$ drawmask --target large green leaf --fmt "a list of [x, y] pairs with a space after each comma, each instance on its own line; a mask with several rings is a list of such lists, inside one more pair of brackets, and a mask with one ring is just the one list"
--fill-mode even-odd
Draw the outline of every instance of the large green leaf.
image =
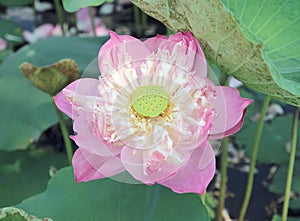
[[[285, 191], [286, 180], [288, 168], [286, 164], [285, 166], [281, 166], [276, 173], [274, 177], [270, 186], [269, 187], [269, 191], [279, 194], [281, 194], [283, 195]], [[295, 163], [293, 177], [291, 190], [297, 193], [299, 197], [300, 191], [300, 161], [299, 159], [295, 161]], [[295, 203], [292, 199], [290, 207], [299, 209], [299, 198], [295, 200]]]
[[[272, 42], [279, 37], [273, 38], [274, 34], [266, 35], [269, 39], [267, 51], [264, 44], [253, 38], [249, 38], [250, 34], [245, 34], [247, 29], [241, 29], [237, 21], [231, 12], [226, 11], [223, 4], [219, 1], [210, 1], [204, 0], [194, 1], [176, 0], [178, 1], [142, 0], [133, 0], [133, 2], [148, 14], [161, 21], [170, 28], [177, 31], [192, 31], [199, 41], [204, 51], [207, 58], [213, 63], [217, 64], [226, 74], [233, 75], [247, 85], [258, 91], [290, 104], [300, 106], [300, 92], [296, 90], [289, 90], [282, 86], [285, 80], [279, 78], [284, 74], [285, 78], [295, 82], [294, 86], [299, 84], [299, 77], [291, 76], [284, 73], [288, 69], [279, 69], [270, 59], [270, 55], [275, 56], [276, 52], [271, 54], [270, 47], [272, 51], [281, 47], [279, 51], [286, 49], [287, 51], [283, 56], [288, 55], [297, 67], [291, 70], [299, 71], [299, 26], [293, 26], [300, 23], [297, 14], [299, 14], [299, 0], [290, 0], [288, 5], [290, 9], [273, 11], [269, 13], [273, 13], [279, 16], [280, 18], [285, 17], [284, 22], [278, 22], [274, 24], [273, 21], [265, 24], [277, 30], [281, 34], [285, 24], [288, 25], [292, 22], [292, 26], [285, 30], [290, 38], [295, 38], [286, 42]], [[256, 0], [254, 1], [246, 1], [250, 6], [241, 11], [254, 19], [258, 12], [253, 7], [261, 7], [261, 1]], [[235, 5], [242, 7], [245, 1], [235, 0]], [[295, 49], [291, 50], [285, 44], [291, 42], [296, 44], [289, 45]], [[273, 0], [272, 1], [264, 0], [269, 4], [281, 2]], [[278, 55], [275, 59], [286, 59]], [[271, 7], [266, 10], [275, 10]], [[290, 17], [290, 22], [285, 19]], [[269, 56], [265, 55], [268, 50]], [[265, 28], [262, 30], [269, 30], [269, 28]], [[295, 7], [292, 7], [293, 3]]]
[[[252, 1], [242, 0], [222, 0], [222, 2], [228, 11], [229, 10], [237, 20], [242, 31], [249, 40], [256, 39], [263, 44], [262, 54], [265, 61], [268, 65], [270, 69], [270, 73], [272, 77], [279, 86], [295, 95], [300, 96], [300, 0], [263, 0], [265, 1], [257, 0]], [[251, 84], [249, 80], [247, 84]]]
[[4, 51], [0, 51], [0, 65], [11, 53], [12, 55], [12, 51], [10, 50], [6, 50]]
[[68, 163], [66, 155], [62, 154], [54, 153], [50, 151], [38, 150], [21, 150], [23, 151], [5, 152], [0, 150], [0, 207], [9, 206], [19, 203], [24, 199], [42, 192], [46, 189], [46, 185], [50, 177], [49, 175], [49, 171], [52, 167], [58, 169], [67, 165]]
[[98, 6], [106, 2], [112, 2], [115, 0], [84, 0], [86, 1], [78, 0], [62, 0], [64, 9], [69, 12], [73, 12], [77, 11], [81, 8], [84, 8], [92, 6]]
[[137, 220], [142, 221], [163, 221], [167, 220], [180, 221], [184, 220], [195, 221], [209, 221], [208, 214], [198, 195], [192, 194], [177, 194], [166, 188], [159, 185], [149, 186], [139, 184], [139, 185], [121, 183], [108, 178], [84, 183], [75, 183], [71, 167], [60, 170], [50, 181], [47, 189], [44, 193], [28, 199], [16, 206], [29, 213], [41, 217], [49, 217], [56, 221], [64, 221], [68, 220], [77, 221], [101, 220], [110, 221], [114, 221], [118, 220], [127, 221]]
[[[286, 116], [284, 117], [278, 117], [274, 119], [271, 123], [266, 123], [264, 126], [260, 143], [257, 159], [261, 162], [265, 163], [280, 164], [287, 164], [289, 157], [288, 153], [286, 149], [286, 145], [291, 141], [292, 125], [292, 116]], [[257, 122], [255, 123], [253, 122], [248, 124], [240, 131], [235, 135], [236, 139], [235, 140], [237, 144], [241, 147], [246, 146], [246, 154], [251, 158], [253, 143], [253, 139], [255, 136], [257, 126]], [[297, 154], [298, 158], [300, 155], [300, 143], [298, 143]], [[297, 134], [300, 138], [300, 129]]]
[[25, 46], [14, 55], [5, 60], [0, 67], [0, 101], [1, 105], [0, 124], [0, 135], [1, 133], [0, 146], [0, 150], [9, 150], [22, 149], [26, 148], [30, 140], [38, 138], [42, 131], [52, 125], [57, 121], [49, 95], [45, 94], [34, 87], [30, 83], [21, 73], [18, 68], [20, 64], [26, 61], [38, 66], [42, 66], [53, 63], [63, 58], [70, 58], [76, 61], [81, 72], [93, 59], [97, 57], [98, 51], [101, 46], [108, 38], [76, 38], [59, 37], [46, 39], [30, 45]]

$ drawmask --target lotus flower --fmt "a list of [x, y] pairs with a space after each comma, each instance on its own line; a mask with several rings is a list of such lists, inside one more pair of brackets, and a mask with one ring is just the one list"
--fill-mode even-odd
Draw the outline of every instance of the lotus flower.
[[2, 51], [6, 50], [7, 46], [7, 43], [4, 39], [0, 38], [0, 51]]
[[[78, 30], [86, 32], [90, 35], [93, 35], [92, 25], [91, 23], [91, 19], [89, 15], [88, 8], [81, 8], [77, 13], [76, 11], [77, 25]], [[96, 17], [94, 18], [95, 26], [96, 36], [107, 36], [109, 33], [109, 31], [102, 22], [102, 21], [100, 18]], [[94, 16], [96, 13], [96, 12], [95, 8], [92, 8], [92, 12]]]
[[27, 42], [32, 43], [37, 42], [38, 40], [54, 36], [62, 36], [62, 31], [60, 25], [55, 25], [48, 23], [46, 23], [34, 29], [34, 31], [32, 32], [26, 30], [22, 33], [24, 38]]
[[76, 151], [73, 158], [73, 165], [76, 182], [81, 182], [113, 176], [126, 170], [138, 181], [150, 185], [157, 183], [171, 188], [174, 192], [181, 193], [192, 192], [200, 194], [204, 193], [215, 172], [215, 154], [208, 140], [219, 139], [237, 132], [241, 128], [246, 107], [253, 101], [240, 97], [237, 89], [223, 86], [215, 86], [207, 77], [207, 67], [205, 58], [199, 44], [191, 33], [177, 33], [169, 37], [157, 36], [143, 42], [133, 37], [125, 35], [121, 36], [111, 32], [111, 39], [100, 49], [98, 60], [101, 76], [97, 79], [86, 78], [80, 79], [70, 84], [55, 97], [55, 102], [60, 109], [74, 120], [74, 130], [76, 134], [72, 138], [79, 147]]

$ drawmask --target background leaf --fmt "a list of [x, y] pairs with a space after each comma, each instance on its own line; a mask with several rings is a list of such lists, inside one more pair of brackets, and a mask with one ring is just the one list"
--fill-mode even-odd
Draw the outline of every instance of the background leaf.
[[0, 67], [0, 101], [1, 105], [0, 126], [0, 132], [1, 136], [0, 143], [0, 150], [5, 150], [9, 151], [19, 149], [25, 149], [30, 141], [38, 138], [42, 131], [52, 125], [57, 121], [51, 101], [50, 96], [40, 91], [30, 84], [30, 83], [21, 73], [18, 68], [20, 64], [26, 61], [38, 66], [42, 66], [51, 64], [63, 58], [70, 58], [76, 61], [79, 67], [80, 73], [96, 57], [101, 46], [108, 38], [96, 38], [58, 37], [42, 40], [36, 43], [25, 46], [15, 54], [4, 61]]
[[[235, 1], [229, 0], [222, 0], [222, 2], [226, 8], [228, 10], [232, 13], [239, 23], [239, 26], [245, 35], [249, 40], [256, 39], [263, 44], [262, 54], [265, 61], [271, 69], [270, 73], [277, 84], [281, 87], [295, 95], [300, 96], [300, 9], [300, 1], [296, 0], [275, 1], [261, 0], [248, 1], [244, 0]], [[251, 84], [251, 82], [246, 83]]]
[[7, 6], [22, 6], [27, 5], [32, 2], [34, 1], [32, 0], [8, 0], [10, 1], [4, 0], [0, 0], [0, 5]]
[[[278, 215], [274, 215], [272, 219], [272, 221], [281, 221], [282, 219], [282, 217]], [[287, 221], [300, 221], [300, 218], [288, 217]]]
[[113, 221], [117, 220], [128, 221], [136, 220], [143, 221], [163, 221], [167, 220], [180, 221], [188, 219], [190, 221], [209, 221], [207, 212], [205, 208], [202, 204], [199, 196], [194, 194], [176, 194], [169, 189], [158, 185], [151, 186], [128, 184], [117, 182], [108, 178], [84, 183], [74, 183], [72, 168], [70, 167], [61, 170], [51, 179], [45, 192], [22, 202], [17, 207], [23, 209], [28, 213], [43, 217], [49, 217], [56, 221], [67, 221], [65, 220], [80, 221], [98, 220]]
[[81, 8], [84, 8], [92, 6], [98, 6], [106, 2], [112, 2], [115, 0], [84, 0], [86, 1], [78, 0], [62, 0], [64, 9], [69, 12], [73, 12], [77, 11]]
[[[265, 123], [263, 130], [259, 149], [257, 158], [260, 162], [265, 163], [279, 164], [283, 165], [288, 163], [289, 157], [288, 153], [286, 149], [286, 144], [291, 141], [292, 125], [292, 116], [287, 116], [283, 117], [276, 117], [273, 121], [269, 123]], [[239, 147], [246, 147], [246, 153], [250, 158], [252, 153], [253, 139], [255, 136], [257, 126], [257, 122], [253, 122], [245, 125], [235, 136], [235, 141]], [[300, 155], [300, 143], [298, 143], [297, 154], [298, 158]], [[300, 130], [298, 130], [298, 135], [300, 138]]]
[[289, 208], [294, 209], [300, 209], [300, 198], [299, 197], [296, 199], [291, 200], [289, 204]]
[[13, 49], [13, 46], [19, 44], [23, 42], [22, 30], [20, 26], [13, 22], [8, 20], [0, 19], [0, 28], [1, 26], [0, 33], [0, 38], [4, 39], [8, 44], [8, 49]]
[[[283, 88], [272, 78], [277, 75], [275, 66], [263, 55], [264, 45], [254, 38], [250, 39], [245, 33], [245, 28], [242, 31], [237, 21], [230, 12], [226, 11], [224, 7], [220, 1], [208, 1], [204, 0], [196, 1], [187, 1], [183, 0], [171, 1], [147, 0], [133, 0], [134, 3], [151, 16], [159, 20], [173, 30], [178, 31], [192, 31], [199, 41], [209, 61], [216, 64], [226, 73], [234, 76], [248, 86], [262, 93], [267, 94], [286, 103], [298, 106], [300, 106], [300, 94], [294, 94], [289, 90]], [[287, 35], [296, 37], [300, 26], [295, 30], [287, 30]], [[283, 23], [278, 23], [275, 27], [279, 30], [284, 29]], [[248, 4], [260, 6], [259, 0], [252, 2]], [[238, 0], [236, 4], [240, 6], [244, 1]], [[300, 54], [290, 55], [292, 60]], [[289, 2], [296, 2], [300, 2], [296, 0], [289, 0]], [[291, 21], [295, 20], [293, 12]], [[249, 13], [249, 17], [257, 14]], [[287, 13], [280, 10], [278, 13]], [[295, 66], [295, 70], [300, 69]], [[245, 8], [245, 11], [251, 9]], [[289, 13], [285, 16], [289, 17]], [[267, 24], [272, 26], [272, 23]], [[274, 2], [265, 0], [268, 2]]]
[[50, 177], [49, 174], [49, 169], [52, 167], [58, 169], [67, 165], [68, 163], [66, 155], [43, 150], [25, 150], [21, 151], [8, 152], [0, 151], [0, 207], [10, 206], [19, 203], [26, 198], [34, 195], [40, 193], [46, 189], [46, 185]]
[[[284, 194], [285, 190], [286, 179], [288, 167], [289, 166], [285, 165], [280, 167], [279, 168], [274, 177], [269, 187], [269, 191], [279, 194]], [[300, 191], [300, 159], [297, 159], [295, 162], [294, 171], [293, 175], [292, 186], [291, 190], [297, 193], [299, 197]], [[300, 207], [298, 207], [299, 203], [299, 198], [295, 200], [291, 200], [290, 204], [290, 208], [297, 208], [299, 209]]]

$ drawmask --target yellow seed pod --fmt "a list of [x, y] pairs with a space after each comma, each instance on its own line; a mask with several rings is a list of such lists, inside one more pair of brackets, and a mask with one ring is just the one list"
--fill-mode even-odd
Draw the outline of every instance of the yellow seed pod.
[[148, 117], [155, 117], [159, 115], [167, 108], [169, 100], [169, 96], [167, 92], [162, 88], [158, 86], [142, 86], [133, 92], [132, 97], [132, 104], [133, 108], [135, 111], [143, 116]]

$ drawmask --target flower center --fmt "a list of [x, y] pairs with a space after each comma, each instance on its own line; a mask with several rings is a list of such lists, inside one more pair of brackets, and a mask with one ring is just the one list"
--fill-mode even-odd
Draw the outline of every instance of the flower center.
[[167, 92], [161, 87], [157, 86], [142, 86], [137, 89], [133, 92], [131, 100], [132, 102], [132, 108], [139, 114], [145, 117], [155, 117], [161, 114], [165, 111], [168, 106], [169, 102], [169, 96]]

